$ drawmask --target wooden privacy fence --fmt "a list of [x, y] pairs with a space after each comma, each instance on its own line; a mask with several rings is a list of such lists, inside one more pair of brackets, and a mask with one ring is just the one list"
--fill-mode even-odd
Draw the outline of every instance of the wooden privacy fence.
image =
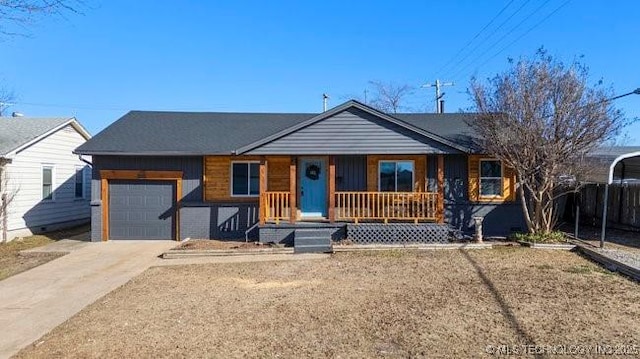
[[[609, 186], [607, 222], [611, 224], [618, 225], [640, 229], [640, 184], [614, 184]], [[602, 216], [604, 197], [604, 185], [600, 184], [592, 184], [582, 188], [580, 194], [581, 199], [580, 204], [580, 214], [582, 218], [595, 220], [599, 222]]]
[[436, 220], [436, 215], [437, 193], [425, 192], [336, 192], [336, 196], [335, 211], [337, 220], [354, 220], [356, 223], [360, 220], [383, 220], [386, 222], [389, 220], [413, 220], [416, 222], [420, 220]]

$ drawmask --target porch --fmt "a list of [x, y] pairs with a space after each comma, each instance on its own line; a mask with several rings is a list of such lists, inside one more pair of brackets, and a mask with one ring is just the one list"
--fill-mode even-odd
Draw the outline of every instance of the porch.
[[[426, 156], [417, 156], [412, 156], [411, 181], [412, 191], [380, 191], [378, 167], [381, 158], [407, 158], [398, 156], [367, 156], [365, 161], [366, 180], [366, 190], [337, 190], [338, 181], [344, 181], [344, 175], [338, 176], [336, 169], [337, 156], [314, 157], [313, 166], [317, 166], [316, 188], [310, 188], [308, 179], [304, 178], [306, 170], [301, 172], [300, 165], [308, 166], [308, 157], [289, 156], [288, 181], [289, 191], [269, 191], [267, 174], [274, 173], [273, 169], [268, 169], [268, 157], [260, 157], [259, 174], [259, 222], [262, 227], [267, 223], [278, 224], [285, 222], [292, 224], [302, 221], [311, 221], [332, 223], [339, 222], [350, 222], [356, 224], [364, 222], [375, 223], [405, 222], [416, 224], [423, 222], [444, 223], [444, 155], [438, 155], [436, 168], [437, 182], [436, 191], [427, 192], [426, 167]], [[304, 200], [314, 196], [322, 209], [310, 216], [304, 209]]]

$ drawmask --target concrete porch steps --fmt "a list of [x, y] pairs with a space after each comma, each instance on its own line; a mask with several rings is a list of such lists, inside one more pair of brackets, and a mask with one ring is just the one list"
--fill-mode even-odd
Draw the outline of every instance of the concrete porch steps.
[[296, 228], [294, 232], [294, 253], [330, 253], [333, 251], [332, 246], [332, 231], [330, 230], [319, 228]]

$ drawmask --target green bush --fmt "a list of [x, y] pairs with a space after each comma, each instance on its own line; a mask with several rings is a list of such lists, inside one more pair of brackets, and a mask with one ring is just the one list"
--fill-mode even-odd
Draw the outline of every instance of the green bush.
[[523, 241], [535, 243], [559, 243], [566, 242], [566, 238], [563, 232], [555, 231], [545, 234], [517, 233], [513, 234], [513, 239], [517, 241]]

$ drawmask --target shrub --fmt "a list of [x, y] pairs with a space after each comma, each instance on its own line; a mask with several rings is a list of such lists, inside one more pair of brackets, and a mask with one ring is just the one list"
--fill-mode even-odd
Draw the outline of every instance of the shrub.
[[555, 231], [546, 234], [542, 233], [515, 233], [512, 238], [517, 241], [522, 241], [536, 243], [555, 243], [566, 242], [566, 238], [563, 232]]

